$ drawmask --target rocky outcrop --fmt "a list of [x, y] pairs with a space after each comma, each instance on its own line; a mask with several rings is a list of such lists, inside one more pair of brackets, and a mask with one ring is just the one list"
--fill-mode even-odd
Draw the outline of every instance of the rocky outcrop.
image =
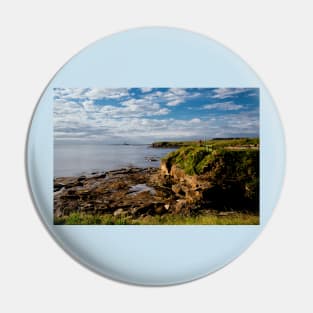
[[182, 207], [184, 207], [183, 202], [190, 208], [190, 212], [198, 212], [199, 210], [206, 209], [221, 211], [242, 211], [257, 212], [259, 207], [259, 151], [256, 149], [219, 149], [212, 151], [200, 147], [187, 147], [174, 151], [161, 161], [160, 172], [171, 187], [172, 191], [178, 199], [182, 199], [186, 202], [178, 201], [177, 206], [178, 210]]
[[195, 213], [204, 209], [210, 209], [203, 204], [205, 204], [204, 193], [213, 188], [212, 184], [210, 182], [207, 177], [196, 175], [188, 175], [180, 168], [176, 164], [169, 166], [166, 160], [162, 160], [160, 168], [160, 181], [164, 180], [167, 181], [167, 185], [170, 185], [175, 198], [177, 199], [175, 206], [175, 213], [182, 212], [186, 214]]

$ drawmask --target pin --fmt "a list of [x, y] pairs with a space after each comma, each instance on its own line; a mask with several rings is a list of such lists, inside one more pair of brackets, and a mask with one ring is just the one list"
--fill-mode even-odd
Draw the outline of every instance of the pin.
[[241, 254], [255, 239], [269, 220], [280, 193], [285, 168], [285, 149], [283, 132], [279, 116], [269, 92], [250, 67], [238, 56], [217, 42], [199, 34], [174, 28], [148, 27], [121, 32], [102, 39], [85, 48], [66, 63], [51, 80], [39, 100], [29, 130], [27, 146], [27, 173], [34, 204], [43, 223], [51, 235], [68, 254], [91, 270], [105, 277], [128, 283], [154, 286], [184, 283], [207, 275], [223, 267]]

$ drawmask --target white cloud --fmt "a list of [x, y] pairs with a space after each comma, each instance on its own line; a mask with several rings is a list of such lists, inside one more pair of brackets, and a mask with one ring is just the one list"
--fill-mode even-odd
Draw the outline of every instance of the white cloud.
[[66, 123], [57, 124], [55, 128], [55, 140], [83, 141], [86, 142], [98, 141], [106, 143], [120, 143], [126, 141], [132, 143], [147, 143], [159, 140], [176, 140], [201, 139], [203, 136], [210, 137], [241, 136], [255, 134], [258, 126], [258, 118], [247, 115], [239, 115], [233, 114], [227, 117], [223, 116], [208, 117], [204, 119], [194, 118], [187, 120], [145, 118], [143, 117], [130, 117], [112, 118], [102, 113], [93, 113], [94, 120], [90, 120], [87, 116], [81, 115], [79, 117], [67, 119]]
[[86, 97], [93, 100], [106, 98], [107, 99], [117, 99], [125, 97], [129, 96], [128, 89], [124, 88], [119, 88], [115, 89], [107, 88], [102, 89], [98, 88], [94, 88], [84, 93], [84, 97]]
[[142, 93], [147, 93], [153, 90], [153, 88], [140, 88]]
[[170, 113], [170, 110], [166, 108], [163, 108], [158, 111], [154, 113], [156, 114], [153, 115], [166, 115]]
[[188, 100], [198, 97], [201, 94], [197, 92], [189, 92], [185, 89], [179, 88], [169, 88], [171, 89], [166, 89], [162, 91], [158, 90], [152, 93], [143, 96], [143, 99], [154, 101], [165, 104], [167, 106], [176, 106], [183, 103]]
[[214, 89], [212, 97], [213, 98], [219, 99], [223, 99], [233, 97], [243, 93], [251, 89], [249, 88], [216, 88], [218, 89]]
[[203, 106], [204, 109], [211, 110], [215, 109], [219, 110], [228, 111], [235, 111], [243, 108], [243, 105], [237, 104], [231, 101], [226, 101], [228, 102], [223, 102], [208, 104]]
[[55, 96], [64, 99], [68, 99], [72, 98], [74, 99], [78, 99], [82, 98], [84, 93], [86, 89], [84, 88], [55, 88], [54, 91]]
[[[201, 139], [204, 135], [207, 137], [257, 135], [259, 122], [258, 111], [237, 111], [244, 106], [227, 101], [204, 105], [199, 107], [208, 110], [218, 109], [230, 112], [219, 115], [212, 114], [203, 110], [199, 112], [199, 116], [193, 116], [188, 119], [175, 119], [168, 116], [171, 112], [171, 107], [191, 99], [195, 100], [199, 96], [199, 92], [176, 88], [150, 91], [143, 94], [135, 94], [131, 97], [130, 92], [134, 92], [127, 89], [90, 89], [69, 88], [69, 89], [55, 89], [54, 112], [54, 138], [58, 141], [100, 142], [113, 143], [128, 142], [147, 143], [159, 140], [166, 140]], [[225, 96], [228, 92], [224, 91], [219, 94]]]
[[59, 114], [62, 115], [66, 116], [68, 114], [75, 114], [81, 112], [83, 108], [81, 104], [78, 103], [73, 101], [69, 101], [62, 99], [56, 99], [54, 102], [54, 114], [57, 115]]
[[193, 118], [193, 119], [189, 121], [192, 123], [201, 123], [201, 120], [198, 118]]
[[165, 104], [168, 106], [175, 106], [183, 102], [181, 99], [175, 99], [177, 100], [173, 100]]
[[170, 110], [166, 108], [161, 108], [159, 103], [153, 102], [152, 100], [140, 99], [135, 99], [133, 98], [128, 100], [121, 103], [122, 107], [121, 108], [117, 108], [119, 112], [124, 114], [124, 116], [131, 116], [129, 115], [136, 117], [147, 116], [164, 115], [169, 114]]
[[86, 112], [92, 112], [96, 110], [96, 108], [93, 101], [91, 100], [85, 100], [87, 101], [83, 101], [82, 104], [82, 105]]
[[126, 88], [57, 88], [55, 90], [54, 89], [55, 97], [65, 99], [89, 99], [93, 100], [102, 99], [118, 99], [129, 96], [128, 89]]
[[187, 96], [188, 94], [189, 93], [185, 90], [187, 89], [179, 88], [170, 88], [168, 92], [176, 95], [183, 96]]

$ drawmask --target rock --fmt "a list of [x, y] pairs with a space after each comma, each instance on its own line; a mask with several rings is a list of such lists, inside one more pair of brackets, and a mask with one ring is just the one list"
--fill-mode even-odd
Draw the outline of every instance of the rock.
[[110, 193], [111, 191], [109, 190], [105, 187], [98, 187], [94, 189], [93, 188], [93, 192], [97, 194], [102, 194], [102, 195]]
[[160, 168], [161, 172], [161, 174], [167, 176], [165, 175], [169, 175], [169, 170], [167, 166], [167, 163], [163, 160], [161, 160]]
[[122, 209], [121, 208], [116, 210], [115, 210], [113, 214], [113, 215], [117, 217], [118, 216], [126, 215], [125, 214], [126, 212]]
[[81, 176], [77, 178], [77, 181], [80, 182], [84, 181], [86, 178], [86, 176]]
[[107, 175], [107, 173], [103, 173], [98, 175], [94, 178], [100, 179], [103, 178], [105, 178]]
[[230, 212], [220, 212], [216, 215], [223, 216], [228, 216], [236, 213], [232, 211], [228, 211]]
[[61, 183], [54, 183], [54, 192], [61, 190], [65, 185]]
[[68, 195], [63, 195], [59, 198], [66, 200], [75, 200], [79, 199], [79, 196], [74, 194], [66, 194]]
[[78, 195], [89, 195], [90, 194], [90, 190], [86, 189], [80, 189], [78, 190], [77, 190], [74, 192]]
[[85, 212], [89, 212], [94, 210], [94, 205], [90, 203], [87, 203], [80, 207], [80, 210]]
[[182, 186], [179, 184], [176, 184], [172, 185], [172, 191], [178, 195], [181, 196], [185, 195], [185, 191], [184, 193]]
[[112, 170], [106, 173], [110, 176], [114, 176], [126, 174], [130, 172], [136, 171], [139, 169], [135, 168], [126, 169], [128, 168], [121, 168], [123, 169], [113, 170]]
[[173, 165], [172, 166], [170, 170], [170, 175], [175, 179], [173, 180], [180, 181], [184, 181], [189, 178], [189, 176], [185, 174], [185, 172], [176, 165], [175, 164]]
[[158, 157], [152, 156], [148, 156], [144, 158], [146, 159], [145, 160], [149, 162], [155, 162], [159, 161], [160, 158]]
[[110, 207], [108, 206], [108, 202], [104, 202], [100, 204], [96, 204], [95, 209], [97, 212], [98, 213], [107, 213], [112, 211]]
[[160, 215], [164, 213], [166, 213], [165, 207], [162, 205], [157, 205], [159, 206], [155, 206], [154, 209], [154, 213]]
[[67, 189], [75, 187], [82, 187], [83, 185], [83, 183], [79, 181], [75, 181], [77, 182], [72, 182], [65, 185], [65, 189]]
[[138, 185], [131, 186], [128, 192], [129, 194], [136, 195], [143, 192], [148, 192], [152, 195], [155, 195], [156, 193], [155, 189], [152, 187], [148, 186], [145, 184], [136, 184]]
[[184, 213], [182, 214], [186, 213], [187, 207], [187, 201], [182, 199], [183, 200], [178, 200], [175, 207], [175, 213]]
[[[68, 215], [75, 212], [85, 212], [89, 214], [111, 214], [114, 216], [128, 216], [131, 218], [138, 218], [142, 215], [166, 214], [170, 214], [176, 211], [186, 215], [190, 211], [188, 208], [192, 200], [190, 196], [186, 202], [187, 195], [185, 191], [191, 186], [186, 182], [175, 182], [173, 178], [169, 175], [165, 177], [158, 168], [150, 167], [147, 168], [132, 168], [116, 170], [104, 173], [98, 172], [96, 176], [64, 177], [56, 178], [54, 181], [56, 188], [65, 188], [58, 194], [54, 193], [54, 202], [55, 216], [60, 217]], [[177, 199], [185, 201], [176, 203]]]
[[109, 186], [111, 191], [115, 190], [119, 190], [124, 189], [127, 187], [127, 183], [123, 180], [115, 180], [117, 181], [112, 181]]
[[186, 191], [185, 199], [190, 203], [197, 202], [201, 200], [202, 196], [202, 192], [199, 190], [194, 190], [189, 188], [187, 192]]
[[130, 208], [129, 213], [134, 216], [138, 216], [144, 214], [146, 214], [149, 210], [148, 208], [143, 205], [139, 205], [141, 206], [135, 207]]

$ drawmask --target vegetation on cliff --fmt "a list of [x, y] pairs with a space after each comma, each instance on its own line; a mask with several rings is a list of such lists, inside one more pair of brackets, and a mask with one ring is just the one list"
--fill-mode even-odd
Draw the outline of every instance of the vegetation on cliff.
[[182, 147], [168, 154], [162, 161], [166, 168], [168, 173], [171, 174], [171, 169], [177, 167], [185, 172], [186, 175], [197, 176], [203, 181], [207, 180], [215, 188], [213, 193], [211, 187], [210, 192], [203, 191], [203, 196], [202, 203], [205, 203], [205, 198], [214, 199], [217, 206], [219, 205], [226, 209], [258, 211], [259, 205], [259, 157], [258, 140], [254, 138], [252, 142], [241, 139], [239, 140], [225, 140], [213, 141], [212, 146], [194, 146]]
[[159, 142], [155, 142], [151, 144], [151, 147], [156, 148], [176, 148], [193, 145], [195, 145], [198, 143], [195, 141], [163, 141]]

